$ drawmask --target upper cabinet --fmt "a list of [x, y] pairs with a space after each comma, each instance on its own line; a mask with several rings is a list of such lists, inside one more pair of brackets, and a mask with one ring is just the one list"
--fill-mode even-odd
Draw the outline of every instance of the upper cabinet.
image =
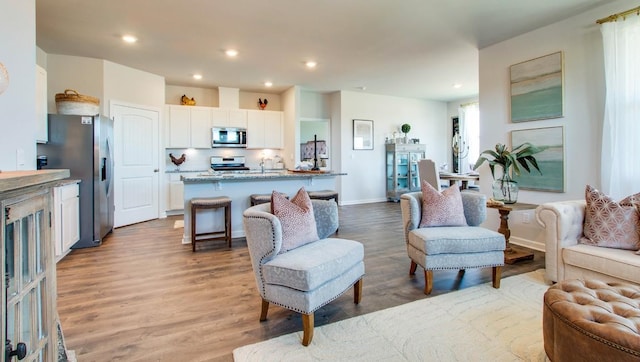
[[212, 122], [214, 127], [247, 128], [247, 110], [239, 109], [234, 109], [212, 108]]
[[37, 65], [36, 66], [36, 83], [35, 92], [36, 100], [35, 104], [36, 112], [36, 142], [40, 143], [44, 143], [48, 142], [48, 134], [47, 119], [48, 115], [47, 106], [47, 73], [45, 69]]
[[168, 118], [168, 129], [167, 148], [211, 148], [212, 109], [208, 107], [182, 106], [170, 105], [167, 112]]
[[278, 111], [269, 111], [247, 110], [247, 148], [259, 148], [282, 149], [283, 148], [283, 113]]

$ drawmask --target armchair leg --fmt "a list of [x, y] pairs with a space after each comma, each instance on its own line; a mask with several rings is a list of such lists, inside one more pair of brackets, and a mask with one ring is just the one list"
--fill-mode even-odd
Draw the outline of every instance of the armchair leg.
[[303, 336], [302, 345], [307, 347], [310, 343], [313, 337], [314, 327], [314, 313], [309, 313], [311, 314], [302, 314], [303, 330]]
[[417, 268], [417, 264], [413, 261], [411, 261], [410, 269], [409, 274], [410, 275], [415, 275], [416, 270]]
[[500, 288], [501, 272], [501, 266], [497, 266], [492, 268], [492, 278], [493, 288], [499, 289]]
[[424, 294], [428, 296], [431, 292], [433, 288], [433, 271], [431, 270], [424, 270], [425, 279], [425, 283]]
[[362, 279], [359, 279], [354, 285], [354, 302], [355, 304], [359, 304], [361, 300], [362, 294]]
[[267, 314], [269, 306], [269, 302], [263, 299], [262, 300], [261, 313], [260, 317], [260, 321], [265, 321], [267, 318]]

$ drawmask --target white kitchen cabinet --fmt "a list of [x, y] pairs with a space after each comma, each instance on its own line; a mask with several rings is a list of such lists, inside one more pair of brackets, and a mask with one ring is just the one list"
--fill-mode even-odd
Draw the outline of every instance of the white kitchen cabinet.
[[36, 142], [40, 143], [44, 143], [48, 142], [48, 135], [47, 118], [48, 114], [47, 105], [47, 73], [45, 69], [37, 65], [36, 66], [36, 86], [35, 90], [36, 100], [35, 104], [36, 114]]
[[257, 111], [249, 110], [247, 120], [247, 148], [258, 148], [283, 149], [283, 116], [282, 112], [276, 111]]
[[168, 133], [167, 148], [211, 148], [212, 109], [210, 107], [176, 106], [172, 105], [168, 107]]
[[53, 188], [53, 201], [54, 205], [53, 210], [53, 235], [56, 261], [58, 261], [70, 251], [71, 246], [77, 242], [80, 238], [79, 211], [79, 185], [75, 183]]
[[234, 109], [212, 108], [212, 123], [213, 127], [222, 127], [243, 128], [247, 128], [247, 110], [239, 109]]

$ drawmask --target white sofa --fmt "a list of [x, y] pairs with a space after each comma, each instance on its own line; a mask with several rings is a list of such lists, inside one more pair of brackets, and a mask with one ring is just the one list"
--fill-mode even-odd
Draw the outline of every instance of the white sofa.
[[631, 282], [640, 285], [640, 256], [633, 251], [579, 244], [578, 241], [583, 234], [586, 201], [582, 200], [574, 200], [542, 204], [536, 210], [536, 216], [538, 223], [544, 227], [546, 247], [545, 251], [546, 277], [547, 281], [556, 282], [568, 279], [599, 279], [605, 281]]

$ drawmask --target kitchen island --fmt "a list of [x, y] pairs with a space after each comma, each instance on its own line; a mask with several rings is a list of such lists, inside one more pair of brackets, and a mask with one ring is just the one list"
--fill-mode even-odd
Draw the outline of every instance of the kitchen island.
[[[250, 194], [271, 194], [273, 190], [292, 196], [303, 186], [307, 191], [324, 190], [330, 189], [335, 191], [336, 185], [336, 177], [347, 175], [343, 173], [329, 171], [320, 173], [310, 172], [297, 172], [284, 170], [280, 171], [233, 173], [210, 172], [180, 177], [184, 184], [184, 230], [182, 244], [191, 244], [191, 213], [190, 200], [194, 198], [224, 196], [232, 199], [231, 215], [232, 223], [232, 238], [243, 237], [244, 233], [242, 215], [243, 211], [250, 206]], [[197, 221], [197, 227], [199, 232], [224, 229], [224, 210], [198, 210]]]

